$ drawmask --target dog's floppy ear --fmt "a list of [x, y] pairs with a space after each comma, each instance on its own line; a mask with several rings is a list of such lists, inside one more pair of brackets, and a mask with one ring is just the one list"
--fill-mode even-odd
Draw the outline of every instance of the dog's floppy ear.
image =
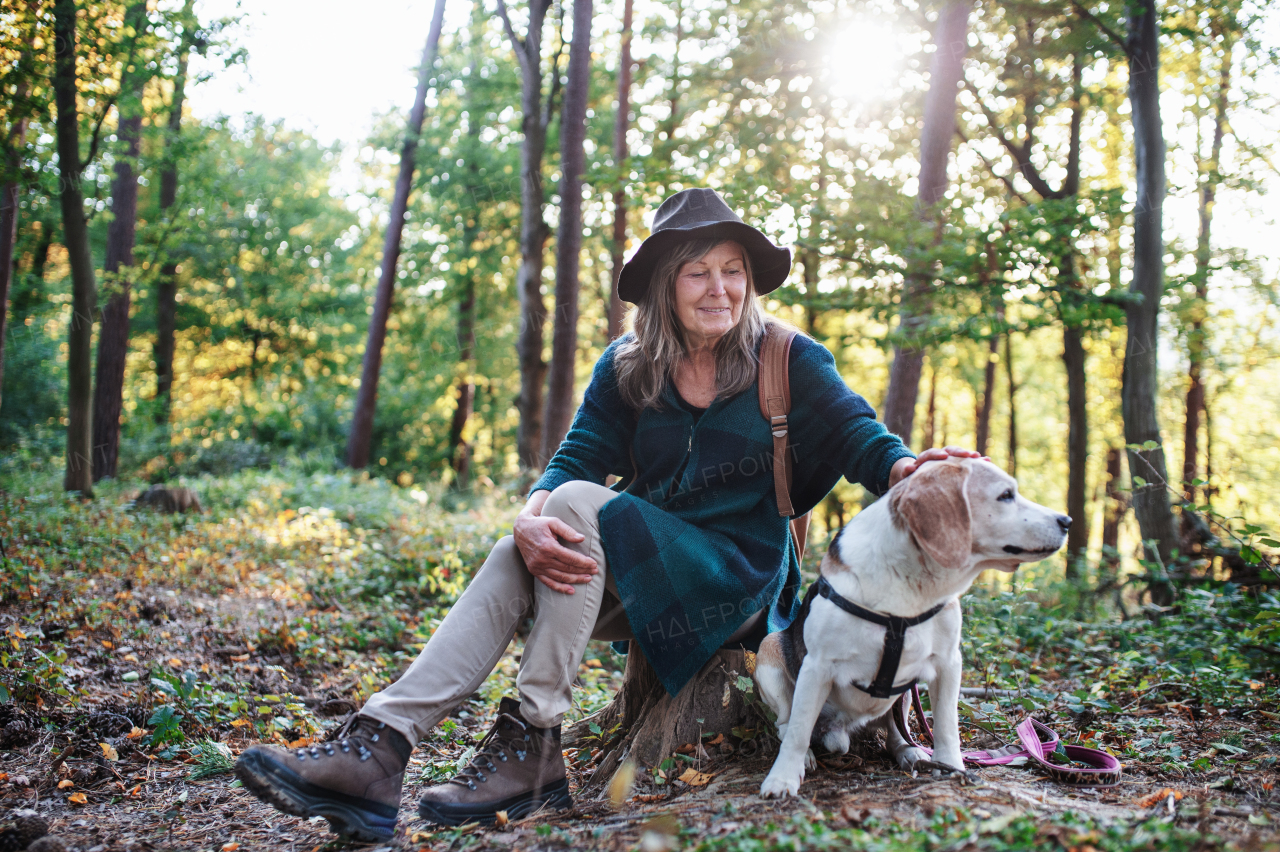
[[891, 497], [890, 509], [895, 519], [905, 524], [923, 551], [945, 568], [958, 570], [967, 567], [972, 551], [971, 518], [966, 486], [970, 471], [967, 465], [934, 461], [907, 478]]

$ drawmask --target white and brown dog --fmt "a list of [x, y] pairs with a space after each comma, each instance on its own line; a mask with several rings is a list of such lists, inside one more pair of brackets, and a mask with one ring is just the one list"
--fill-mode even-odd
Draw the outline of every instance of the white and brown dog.
[[806, 594], [800, 615], [788, 629], [767, 636], [757, 656], [754, 677], [764, 701], [775, 711], [782, 748], [760, 790], [766, 798], [796, 794], [807, 768], [815, 766], [810, 742], [819, 743], [830, 752], [847, 753], [851, 733], [868, 726], [886, 726], [888, 746], [898, 764], [907, 770], [930, 756], [906, 742], [889, 719], [893, 704], [917, 681], [927, 682], [933, 711], [934, 761], [963, 771], [957, 709], [961, 680], [961, 614], [959, 598], [984, 568], [1013, 572], [1020, 563], [1038, 561], [1060, 549], [1072, 519], [1019, 496], [1016, 481], [987, 460], [951, 459], [927, 464], [859, 514], [837, 534], [821, 564], [819, 577]]

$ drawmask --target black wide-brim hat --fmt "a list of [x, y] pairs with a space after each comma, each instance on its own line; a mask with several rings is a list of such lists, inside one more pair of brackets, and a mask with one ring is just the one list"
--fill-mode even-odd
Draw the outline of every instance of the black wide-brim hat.
[[618, 293], [621, 298], [632, 303], [639, 303], [648, 291], [653, 273], [661, 259], [677, 244], [692, 240], [709, 239], [732, 240], [742, 245], [749, 256], [755, 291], [759, 295], [771, 292], [785, 282], [791, 268], [791, 250], [775, 245], [759, 230], [746, 224], [729, 207], [722, 197], [712, 189], [694, 188], [678, 192], [666, 198], [655, 213], [651, 234], [619, 272]]

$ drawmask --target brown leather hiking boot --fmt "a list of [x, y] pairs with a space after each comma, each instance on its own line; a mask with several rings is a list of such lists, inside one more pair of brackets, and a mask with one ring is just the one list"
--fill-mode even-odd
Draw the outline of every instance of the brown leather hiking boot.
[[334, 832], [364, 842], [387, 841], [394, 833], [398, 813], [404, 771], [413, 747], [399, 732], [372, 718], [354, 715], [332, 733], [325, 742], [302, 749], [288, 749], [258, 744], [244, 751], [236, 762], [236, 775], [254, 796], [286, 813], [304, 817], [325, 816]]
[[492, 823], [500, 810], [513, 821], [545, 806], [554, 809], [572, 807], [565, 765], [561, 749], [561, 727], [538, 728], [531, 725], [520, 716], [519, 701], [503, 698], [493, 727], [480, 742], [478, 751], [468, 767], [448, 782], [428, 788], [420, 800], [419, 813], [422, 818], [439, 825], [454, 826], [472, 822]]

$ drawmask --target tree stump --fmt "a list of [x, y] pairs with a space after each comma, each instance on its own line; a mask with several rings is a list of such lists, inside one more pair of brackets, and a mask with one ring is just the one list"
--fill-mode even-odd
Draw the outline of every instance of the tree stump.
[[[592, 799], [606, 792], [617, 770], [627, 758], [640, 767], [653, 768], [686, 744], [698, 747], [706, 733], [722, 733], [728, 736], [734, 728], [758, 726], [765, 721], [748, 695], [754, 696], [754, 684], [743, 690], [738, 678], [750, 679], [754, 661], [743, 649], [720, 649], [674, 698], [667, 693], [652, 667], [635, 645], [627, 656], [622, 686], [610, 704], [572, 726], [566, 734], [566, 747], [584, 745], [588, 739], [603, 737], [599, 763], [579, 795]], [[602, 732], [599, 736], [590, 731], [593, 723]]]

